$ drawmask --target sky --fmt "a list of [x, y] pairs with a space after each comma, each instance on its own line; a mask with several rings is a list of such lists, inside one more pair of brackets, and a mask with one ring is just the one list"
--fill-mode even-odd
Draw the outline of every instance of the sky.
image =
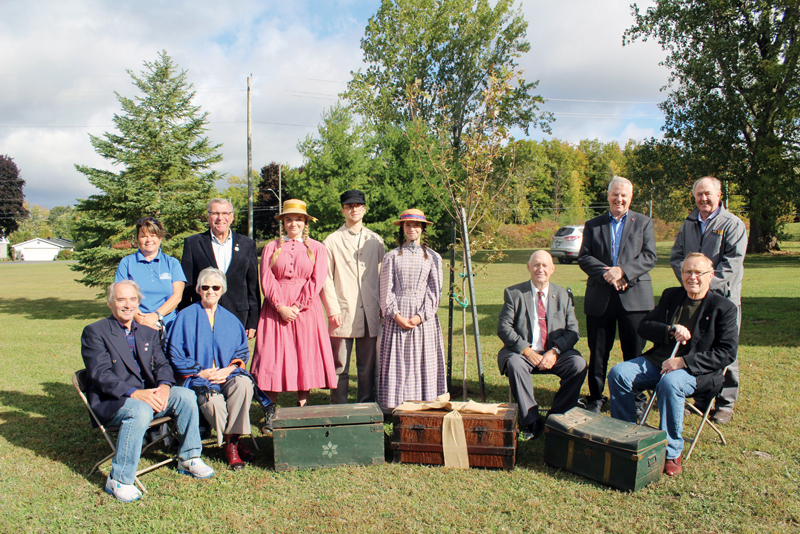
[[[190, 0], [3, 0], [0, 7], [0, 152], [14, 159], [26, 184], [23, 190], [27, 201], [47, 208], [72, 204], [97, 192], [74, 164], [119, 171], [93, 151], [89, 137], [113, 130], [113, 115], [122, 111], [114, 92], [130, 98], [138, 94], [127, 71], [141, 74], [145, 61], [153, 62], [164, 49], [186, 73], [196, 92], [195, 103], [210, 115], [207, 134], [212, 142], [222, 144], [223, 161], [213, 168], [228, 175], [247, 175], [247, 78], [251, 75], [253, 164], [255, 171], [273, 161], [298, 167], [303, 162], [296, 145], [309, 135], [315, 136], [323, 112], [335, 104], [353, 72], [363, 67], [360, 45], [369, 17], [377, 11], [381, 0]], [[556, 114], [551, 135], [531, 129], [530, 139], [557, 139], [576, 143], [582, 139], [625, 142], [660, 136], [664, 119], [656, 104], [667, 97], [660, 89], [667, 84], [668, 71], [658, 63], [666, 56], [655, 42], [640, 42], [622, 47], [622, 34], [633, 23], [628, 0], [523, 0], [519, 5], [529, 25], [527, 35], [532, 50], [519, 60], [527, 81], [540, 80], [535, 92], [549, 101], [541, 108]], [[638, 2], [643, 10], [652, 2]]]

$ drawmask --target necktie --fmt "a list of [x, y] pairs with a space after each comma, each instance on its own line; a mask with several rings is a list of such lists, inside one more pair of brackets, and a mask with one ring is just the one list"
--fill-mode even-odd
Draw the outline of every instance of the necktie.
[[546, 309], [544, 299], [544, 293], [541, 291], [539, 291], [537, 300], [538, 304], [538, 321], [541, 335], [542, 345], [543, 350], [546, 350], [547, 327], [546, 316]]

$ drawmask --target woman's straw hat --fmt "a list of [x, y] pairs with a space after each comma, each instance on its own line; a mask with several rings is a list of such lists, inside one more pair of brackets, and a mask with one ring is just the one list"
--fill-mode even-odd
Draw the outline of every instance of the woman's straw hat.
[[275, 219], [283, 220], [284, 216], [290, 214], [300, 214], [315, 222], [318, 220], [308, 214], [306, 208], [306, 204], [304, 201], [297, 199], [290, 199], [283, 202], [283, 208], [282, 212], [275, 216]]
[[426, 225], [431, 225], [435, 223], [427, 220], [423, 211], [416, 209], [408, 209], [401, 214], [399, 220], [393, 222], [392, 224], [396, 226], [400, 225], [404, 222], [420, 222]]

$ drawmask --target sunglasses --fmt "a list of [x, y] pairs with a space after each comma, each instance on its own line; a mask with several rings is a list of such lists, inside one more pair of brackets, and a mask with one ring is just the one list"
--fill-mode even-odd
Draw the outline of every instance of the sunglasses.
[[207, 285], [201, 285], [201, 287], [200, 287], [202, 291], [207, 291], [211, 289], [216, 292], [220, 291], [222, 286], [216, 285], [211, 286]]

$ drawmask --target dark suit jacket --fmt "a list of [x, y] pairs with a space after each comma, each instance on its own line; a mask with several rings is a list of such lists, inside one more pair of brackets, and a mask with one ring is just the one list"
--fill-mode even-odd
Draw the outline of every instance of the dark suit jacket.
[[[259, 285], [257, 252], [255, 243], [252, 239], [232, 231], [232, 251], [230, 264], [226, 273], [227, 290], [218, 303], [238, 317], [246, 329], [256, 329], [261, 303], [261, 296]], [[211, 230], [185, 238], [181, 264], [187, 280], [182, 301], [177, 309], [181, 310], [201, 300], [195, 289], [199, 272], [208, 267], [219, 268], [211, 245]]]
[[[653, 309], [654, 301], [650, 272], [656, 264], [656, 254], [653, 222], [649, 217], [629, 210], [623, 231], [619, 248], [617, 265], [623, 269], [629, 288], [619, 293], [622, 305], [626, 311], [647, 311]], [[603, 279], [604, 267], [613, 267], [611, 229], [608, 211], [585, 224], [582, 244], [578, 258], [579, 266], [588, 276], [584, 302], [584, 313], [589, 316], [600, 316], [604, 314], [612, 294], [617, 290]]]
[[[698, 320], [691, 334], [688, 351], [684, 357], [688, 372], [697, 379], [696, 396], [716, 395], [722, 384], [724, 368], [732, 363], [736, 354], [738, 345], [737, 306], [727, 299], [714, 291], [709, 291], [703, 300], [698, 311]], [[641, 337], [651, 341], [657, 346], [668, 344], [671, 350], [676, 342], [668, 335], [668, 331], [680, 306], [688, 294], [682, 287], [672, 287], [664, 291], [657, 306], [647, 314], [640, 324], [638, 332]], [[643, 355], [655, 350], [655, 347]]]
[[87, 398], [92, 409], [104, 424], [122, 407], [127, 397], [123, 395], [132, 387], [141, 389], [143, 380], [145, 389], [155, 388], [161, 382], [175, 383], [173, 371], [161, 348], [159, 332], [143, 325], [137, 325], [135, 338], [137, 351], [141, 364], [141, 370], [131, 352], [123, 331], [114, 317], [111, 316], [86, 326], [81, 337], [82, 355], [88, 376], [87, 385]]
[[[535, 311], [530, 308], [534, 303], [530, 280], [504, 289], [504, 304], [499, 316], [497, 333], [504, 345], [498, 354], [498, 366], [501, 374], [505, 372], [506, 363], [513, 354], [521, 354], [524, 349], [532, 345], [531, 319], [535, 317]], [[576, 352], [573, 348], [579, 337], [579, 327], [574, 312], [574, 306], [567, 292], [563, 288], [551, 283], [549, 289], [546, 317], [548, 329], [545, 350], [550, 350], [556, 343], [562, 352], [559, 357]]]

